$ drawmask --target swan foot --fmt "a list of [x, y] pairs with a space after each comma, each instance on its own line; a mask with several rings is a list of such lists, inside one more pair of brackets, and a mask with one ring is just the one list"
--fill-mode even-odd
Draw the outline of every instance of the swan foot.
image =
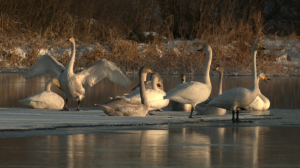
[[234, 123], [237, 123], [242, 122], [238, 119], [236, 119], [231, 121]]
[[59, 111], [69, 111], [69, 108], [68, 110], [67, 105], [68, 99], [66, 97], [64, 107], [62, 110]]
[[153, 113], [149, 111], [148, 114], [151, 115], [156, 115], [154, 114]]
[[191, 110], [191, 112], [188, 118], [193, 118], [193, 112], [195, 109], [195, 107], [192, 107]]

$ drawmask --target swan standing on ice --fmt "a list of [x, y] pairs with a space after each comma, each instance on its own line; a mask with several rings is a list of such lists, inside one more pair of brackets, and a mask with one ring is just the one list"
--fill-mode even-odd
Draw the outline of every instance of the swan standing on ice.
[[[257, 82], [256, 61], [256, 55], [258, 50], [264, 50], [265, 48], [258, 44], [254, 44], [252, 48], [252, 76], [253, 82], [251, 87], [242, 87], [234, 88], [227, 90], [220, 95], [211, 100], [206, 107], [216, 107], [223, 108], [228, 110], [232, 110], [232, 121], [235, 122], [239, 122], [239, 109], [247, 106], [253, 102], [257, 96], [259, 91], [258, 82]], [[234, 118], [235, 112], [237, 113], [236, 118]]]
[[97, 105], [104, 111], [104, 113], [110, 116], [140, 116], [144, 117], [148, 113], [150, 104], [149, 103], [148, 98], [146, 93], [144, 80], [147, 74], [148, 73], [152, 73], [152, 71], [147, 67], [143, 67], [140, 69], [139, 76], [140, 90], [139, 95], [140, 93], [140, 99], [139, 101], [135, 101], [127, 98], [122, 97], [118, 97], [111, 100], [101, 105]]
[[[185, 104], [174, 101], [169, 102], [171, 103], [172, 110], [175, 111], [191, 111], [192, 106], [190, 105], [192, 104]], [[184, 83], [186, 82], [186, 77], [183, 73], [181, 76], [181, 80], [183, 84]]]
[[205, 69], [204, 74], [204, 83], [193, 81], [180, 84], [170, 90], [164, 98], [179, 102], [180, 103], [186, 104], [190, 104], [192, 105], [191, 112], [189, 118], [192, 118], [193, 111], [195, 110], [195, 106], [199, 103], [200, 103], [206, 100], [209, 96], [211, 92], [211, 83], [209, 73], [211, 63], [212, 59], [212, 50], [210, 46], [209, 45], [205, 45], [198, 51], [203, 51], [207, 53], [207, 57]]
[[40, 57], [35, 65], [34, 65], [24, 74], [25, 78], [30, 78], [46, 74], [52, 74], [59, 78], [59, 82], [62, 90], [66, 98], [65, 103], [63, 110], [68, 111], [67, 104], [68, 100], [70, 99], [78, 102], [77, 110], [79, 111], [80, 101], [84, 98], [85, 94], [85, 90], [82, 85], [87, 83], [91, 87], [103, 78], [108, 77], [111, 81], [120, 85], [124, 87], [129, 87], [131, 84], [131, 82], [114, 63], [109, 61], [105, 59], [101, 59], [92, 65], [86, 68], [82, 71], [74, 75], [73, 68], [75, 60], [75, 40], [73, 37], [68, 40], [71, 44], [71, 57], [65, 68], [56, 59], [51, 56], [45, 55]]
[[52, 86], [50, 85], [56, 85], [59, 89], [60, 87], [58, 79], [54, 78], [51, 78], [47, 83], [45, 87], [45, 91], [32, 95], [24, 99], [18, 101], [18, 103], [24, 106], [30, 107], [36, 109], [62, 109], [64, 105], [64, 101], [62, 97], [51, 91], [50, 87]]
[[[243, 110], [254, 111], [266, 110], [270, 107], [270, 103], [269, 99], [262, 94], [259, 88], [258, 94], [256, 98], [251, 104], [246, 107], [242, 108]], [[265, 82], [268, 80], [271, 80], [267, 78], [263, 73], [259, 73], [257, 77], [258, 78], [257, 81], [259, 86], [259, 80], [261, 79], [265, 81]]]
[[[149, 104], [149, 111], [157, 110], [167, 106], [169, 103], [169, 99], [165, 99], [163, 98], [166, 94], [165, 92], [159, 89], [157, 85], [161, 85], [159, 81], [160, 76], [159, 75], [158, 73], [153, 73], [152, 76], [151, 85], [152, 83], [152, 89], [148, 88], [145, 89], [147, 97]], [[134, 101], [139, 101], [141, 100], [140, 95], [140, 89], [136, 89], [130, 93], [129, 94], [124, 96], [126, 98], [128, 98]]]
[[[204, 107], [214, 98], [208, 98], [207, 100], [201, 103], [196, 106], [196, 111], [198, 111], [197, 115], [224, 115], [226, 113], [226, 109], [214, 107]], [[223, 75], [224, 69], [222, 67], [218, 66], [212, 71], [217, 71], [219, 74], [218, 92], [218, 95], [221, 95], [222, 93], [222, 89]]]

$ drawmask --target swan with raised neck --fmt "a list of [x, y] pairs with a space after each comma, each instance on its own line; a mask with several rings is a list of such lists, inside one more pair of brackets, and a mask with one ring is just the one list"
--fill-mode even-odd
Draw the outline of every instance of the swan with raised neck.
[[[232, 121], [235, 122], [239, 122], [239, 109], [247, 106], [252, 102], [254, 101], [258, 93], [259, 89], [256, 74], [257, 76], [256, 67], [256, 55], [258, 50], [264, 50], [265, 48], [258, 44], [254, 44], [252, 48], [252, 86], [250, 87], [242, 87], [234, 88], [227, 90], [220, 95], [211, 100], [206, 107], [217, 107], [226, 109], [232, 111]], [[236, 118], [235, 117], [235, 112], [237, 113]]]
[[203, 83], [194, 81], [188, 82], [183, 83], [178, 85], [169, 91], [168, 91], [166, 97], [165, 95], [165, 99], [169, 99], [180, 103], [186, 104], [190, 104], [192, 105], [191, 112], [188, 118], [192, 118], [193, 112], [195, 110], [195, 106], [199, 103], [200, 103], [206, 100], [209, 96], [211, 92], [211, 83], [209, 73], [210, 68], [212, 59], [212, 50], [210, 46], [208, 45], [204, 45], [203, 47], [198, 50], [199, 51], [204, 51], [207, 55], [206, 64], [204, 70], [204, 76]]

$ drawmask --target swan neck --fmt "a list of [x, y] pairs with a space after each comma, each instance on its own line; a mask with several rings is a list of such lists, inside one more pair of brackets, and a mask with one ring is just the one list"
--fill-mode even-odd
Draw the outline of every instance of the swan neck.
[[75, 42], [71, 42], [71, 57], [68, 63], [67, 62], [66, 68], [67, 72], [72, 73], [73, 73], [73, 68], [75, 60], [75, 55], [76, 51], [75, 46]]
[[212, 51], [211, 49], [207, 51], [207, 57], [206, 64], [204, 72], [204, 83], [208, 85], [211, 85], [210, 77], [209, 75], [210, 69], [212, 58]]
[[152, 89], [154, 90], [158, 90], [157, 83], [156, 85], [157, 81], [154, 79], [151, 80]]
[[51, 91], [52, 80], [51, 82], [51, 80], [47, 82], [45, 87], [45, 91]]
[[147, 74], [145, 73], [141, 73], [141, 71], [139, 75], [140, 77], [140, 82], [139, 80], [140, 86], [140, 91], [141, 103], [147, 106], [148, 107], [149, 107], [148, 100], [146, 95], [145, 84], [143, 79], [146, 79]]
[[221, 95], [222, 93], [222, 86], [223, 76], [223, 72], [220, 72], [219, 77], [219, 82], [218, 91], [218, 95]]
[[252, 78], [253, 80], [252, 87], [255, 89], [259, 88], [258, 87], [257, 73], [256, 68], [256, 56], [257, 52], [256, 50], [252, 50]]

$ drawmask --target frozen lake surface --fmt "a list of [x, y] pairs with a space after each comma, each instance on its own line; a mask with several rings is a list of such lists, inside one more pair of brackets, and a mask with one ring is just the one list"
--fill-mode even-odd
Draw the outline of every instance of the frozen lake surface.
[[[230, 111], [223, 116], [206, 115], [202, 116], [196, 116], [192, 119], [188, 119], [189, 112], [174, 112], [167, 108], [162, 112], [153, 112], [157, 115], [142, 117], [113, 117], [107, 116], [99, 109], [92, 106], [96, 103], [102, 103], [108, 100], [107, 97], [129, 92], [131, 88], [125, 89], [114, 84], [107, 80], [101, 81], [92, 88], [87, 88], [85, 98], [82, 102], [82, 111], [75, 111], [63, 112], [56, 110], [47, 110], [27, 109], [19, 106], [16, 101], [43, 90], [49, 76], [26, 80], [18, 74], [0, 74], [0, 90], [3, 95], [0, 101], [0, 156], [0, 167], [66, 167], [70, 168], [85, 167], [193, 167], [300, 167], [300, 145], [299, 138], [300, 124], [299, 84], [300, 77], [274, 77], [267, 83], [261, 82], [260, 87], [263, 94], [271, 100], [271, 109], [267, 111], [247, 112], [241, 113], [240, 117], [243, 122], [239, 123], [232, 123]], [[230, 77], [226, 76], [223, 89], [241, 86], [251, 86], [251, 77]], [[179, 83], [179, 75], [163, 75], [166, 92]], [[213, 87], [212, 96], [216, 95], [218, 77], [212, 76]], [[202, 76], [189, 76], [187, 80], [199, 80]], [[133, 84], [137, 84], [137, 76], [130, 76]], [[63, 95], [59, 89], [52, 87], [53, 92]], [[76, 102], [72, 102], [71, 109], [75, 109]]]

